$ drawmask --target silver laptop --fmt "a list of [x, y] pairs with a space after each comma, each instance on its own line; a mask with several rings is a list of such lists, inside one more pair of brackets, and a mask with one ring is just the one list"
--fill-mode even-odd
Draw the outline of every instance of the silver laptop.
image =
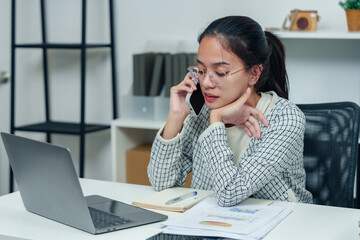
[[10, 164], [13, 170], [24, 205], [28, 211], [87, 232], [94, 234], [103, 233], [166, 220], [167, 216], [110, 199], [97, 195], [93, 195], [84, 197], [71, 157], [69, 149], [5, 133], [1, 133]]

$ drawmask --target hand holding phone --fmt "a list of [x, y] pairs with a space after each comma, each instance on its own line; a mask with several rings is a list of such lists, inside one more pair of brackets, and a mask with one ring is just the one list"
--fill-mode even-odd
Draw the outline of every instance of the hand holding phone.
[[188, 68], [191, 78], [196, 84], [196, 87], [197, 89], [191, 93], [188, 93], [185, 100], [192, 115], [194, 116], [198, 116], [205, 102], [205, 100], [202, 93], [199, 80], [197, 77], [197, 68], [192, 66]]

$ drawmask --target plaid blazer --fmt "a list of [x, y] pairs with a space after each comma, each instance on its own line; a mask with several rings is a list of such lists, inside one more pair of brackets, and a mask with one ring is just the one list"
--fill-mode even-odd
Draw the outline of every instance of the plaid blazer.
[[158, 191], [171, 187], [184, 185], [188, 172], [192, 172], [191, 187], [197, 189], [213, 190], [219, 206], [234, 206], [250, 196], [257, 198], [312, 203], [312, 194], [305, 189], [305, 171], [303, 165], [303, 141], [305, 126], [305, 116], [297, 106], [285, 99], [279, 97], [271, 111], [266, 117], [269, 123], [267, 128], [260, 122], [261, 134], [261, 139], [252, 138], [249, 145], [236, 167], [234, 163], [234, 155], [228, 144], [226, 131], [223, 123], [209, 124], [209, 115], [211, 110], [205, 106], [198, 117], [189, 116], [184, 123], [182, 130], [175, 138], [168, 140], [163, 139], [161, 135], [163, 128], [159, 130], [152, 145], [151, 158], [148, 167], [148, 175], [153, 188]]

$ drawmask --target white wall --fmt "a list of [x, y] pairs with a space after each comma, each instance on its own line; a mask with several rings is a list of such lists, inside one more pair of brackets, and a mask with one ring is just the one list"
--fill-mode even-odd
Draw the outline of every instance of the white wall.
[[[129, 94], [131, 90], [133, 73], [132, 66], [132, 54], [147, 51], [197, 51], [196, 38], [203, 28], [216, 18], [228, 15], [247, 15], [255, 19], [264, 27], [280, 27], [286, 14], [293, 8], [308, 9], [317, 9], [321, 17], [318, 30], [335, 30], [346, 31], [346, 20], [344, 11], [338, 6], [338, 0], [311, 0], [295, 1], [275, 0], [271, 1], [263, 0], [254, 1], [246, 0], [187, 0], [179, 1], [157, 0], [114, 0], [115, 6], [118, 90], [119, 96]], [[360, 66], [359, 58], [360, 49], [358, 40], [284, 40], [288, 56], [287, 61], [291, 92], [290, 97], [295, 103], [336, 101], [349, 100], [360, 104]], [[76, 51], [51, 50], [49, 54], [51, 87], [51, 116], [55, 120], [79, 121], [80, 68], [80, 53]], [[16, 125], [44, 120], [42, 81], [42, 62], [40, 50], [17, 50], [17, 98]], [[90, 50], [88, 55], [86, 120], [90, 122], [109, 123], [111, 119], [110, 66], [108, 50]], [[81, 0], [47, 0], [48, 40], [54, 42], [79, 42], [81, 37], [80, 33], [81, 21]], [[111, 180], [111, 172], [110, 131], [87, 134], [86, 153], [86, 177], [98, 179]], [[39, 0], [17, 0], [17, 42], [40, 42]], [[88, 0], [88, 42], [97, 43], [109, 41], [108, 16], [108, 6], [106, 0]], [[79, 140], [77, 136], [55, 135], [53, 143], [70, 147], [77, 168], [78, 166]], [[2, 14], [0, 24], [1, 30], [5, 29], [9, 34], [10, 14], [10, 0], [1, 0]], [[0, 46], [1, 54], [7, 54], [10, 62], [9, 40]], [[44, 134], [27, 133], [26, 136], [44, 140]], [[3, 169], [0, 178], [2, 183], [8, 181]], [[2, 169], [6, 161], [2, 155]], [[2, 32], [2, 37], [11, 38]], [[0, 189], [0, 193], [4, 193], [4, 189]]]

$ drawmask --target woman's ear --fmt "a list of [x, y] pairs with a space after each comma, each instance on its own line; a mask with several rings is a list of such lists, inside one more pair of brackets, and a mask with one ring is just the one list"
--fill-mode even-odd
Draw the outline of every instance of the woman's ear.
[[251, 85], [255, 85], [256, 83], [259, 79], [261, 75], [263, 68], [262, 64], [257, 64], [259, 65], [255, 65], [251, 68], [250, 73], [250, 79], [249, 84]]

